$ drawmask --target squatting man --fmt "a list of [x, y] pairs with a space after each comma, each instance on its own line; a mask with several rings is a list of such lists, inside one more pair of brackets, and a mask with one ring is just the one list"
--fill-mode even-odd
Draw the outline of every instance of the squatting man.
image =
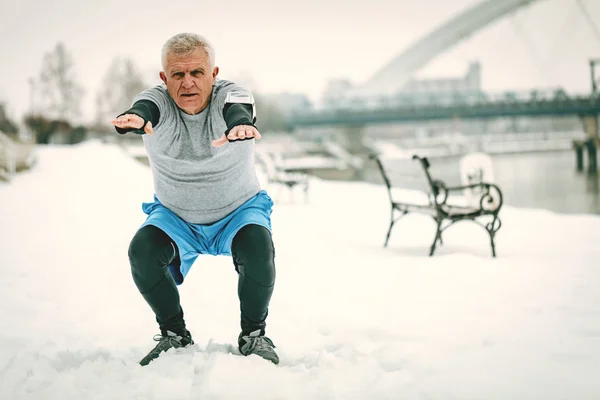
[[[193, 345], [192, 335], [186, 327], [178, 290], [199, 254], [231, 256], [235, 269], [239, 275], [238, 290], [241, 330], [238, 337], [238, 348], [243, 355], [255, 354], [276, 364], [279, 360], [272, 340], [265, 335], [267, 314], [275, 282], [274, 246], [271, 233], [272, 198], [260, 186], [254, 164], [255, 139], [262, 137], [256, 127], [256, 111], [252, 92], [233, 82], [216, 78], [220, 69], [215, 64], [215, 50], [204, 37], [193, 33], [180, 33], [168, 39], [162, 49], [162, 84], [143, 91], [134, 98], [131, 108], [111, 121], [120, 135], [129, 132], [142, 135], [152, 170], [154, 189], [153, 201], [141, 204], [146, 218], [131, 240], [128, 253], [134, 282], [155, 315], [160, 331], [154, 338], [158, 343], [139, 363], [146, 365], [167, 350]], [[203, 328], [210, 329], [208, 320]]]

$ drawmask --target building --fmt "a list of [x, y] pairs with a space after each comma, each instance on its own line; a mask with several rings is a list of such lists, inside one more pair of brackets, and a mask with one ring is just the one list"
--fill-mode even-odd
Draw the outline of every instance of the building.
[[479, 62], [471, 62], [464, 76], [460, 77], [437, 78], [431, 79], [421, 79], [411, 78], [397, 92], [366, 96], [362, 90], [356, 87], [349, 80], [333, 80], [329, 82], [322, 96], [322, 107], [327, 108], [357, 108], [362, 109], [372, 107], [401, 105], [399, 104], [447, 103], [455, 101], [458, 97], [465, 101], [480, 99], [483, 94], [481, 66]]

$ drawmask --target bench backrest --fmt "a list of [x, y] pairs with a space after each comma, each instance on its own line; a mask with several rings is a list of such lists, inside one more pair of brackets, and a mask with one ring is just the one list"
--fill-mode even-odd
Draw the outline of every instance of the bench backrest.
[[[387, 159], [383, 157], [375, 155], [371, 157], [376, 163], [387, 188], [388, 194], [391, 202], [403, 201], [401, 202], [436, 204], [437, 203], [436, 195], [439, 194], [437, 189], [429, 171], [429, 161], [425, 158], [421, 158], [415, 155], [411, 158], [395, 158]], [[401, 195], [406, 198], [400, 198], [393, 193], [394, 188], [398, 188], [407, 189]], [[407, 197], [413, 195], [412, 199]]]

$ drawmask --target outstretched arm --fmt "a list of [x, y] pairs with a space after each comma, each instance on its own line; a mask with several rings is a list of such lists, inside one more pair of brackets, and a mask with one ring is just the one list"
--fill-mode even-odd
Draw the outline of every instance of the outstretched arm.
[[153, 102], [149, 100], [139, 100], [128, 110], [118, 116], [111, 121], [119, 134], [124, 134], [128, 132], [133, 132], [137, 134], [152, 134], [153, 128], [158, 122], [160, 118], [160, 113], [157, 105]]

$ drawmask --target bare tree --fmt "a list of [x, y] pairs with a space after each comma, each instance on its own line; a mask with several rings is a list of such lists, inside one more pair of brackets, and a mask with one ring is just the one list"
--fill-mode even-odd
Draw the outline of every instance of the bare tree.
[[133, 61], [127, 58], [116, 57], [113, 61], [103, 79], [102, 87], [96, 97], [96, 116], [98, 125], [104, 123], [109, 119], [130, 108], [133, 100], [136, 95], [146, 88], [143, 76]]
[[62, 120], [68, 120], [78, 118], [80, 114], [80, 105], [84, 92], [82, 87], [76, 82], [73, 59], [62, 43], [58, 43], [53, 51], [44, 55], [40, 77], [39, 81], [42, 105], [42, 112], [51, 118]]

